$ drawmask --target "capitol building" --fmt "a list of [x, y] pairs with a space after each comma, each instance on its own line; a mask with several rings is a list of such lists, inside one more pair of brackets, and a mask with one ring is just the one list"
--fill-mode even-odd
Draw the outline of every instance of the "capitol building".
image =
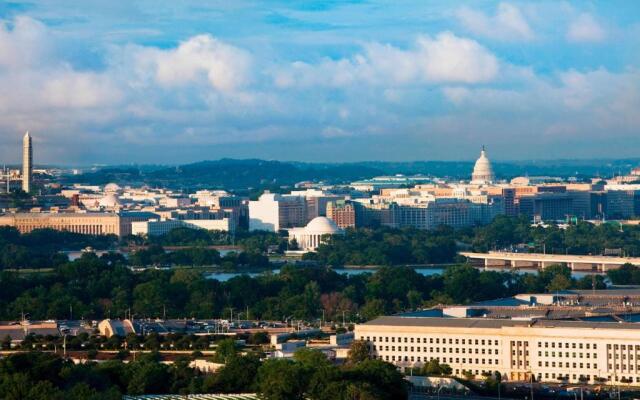
[[477, 160], [475, 164], [472, 176], [471, 184], [481, 185], [485, 185], [492, 184], [495, 180], [495, 176], [491, 164], [490, 160], [487, 158], [486, 153], [484, 146], [483, 147], [480, 156]]

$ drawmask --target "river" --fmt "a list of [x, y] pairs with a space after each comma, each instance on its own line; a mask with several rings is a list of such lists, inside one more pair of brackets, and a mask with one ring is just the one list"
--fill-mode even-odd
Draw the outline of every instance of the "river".
[[[209, 273], [205, 276], [209, 279], [215, 279], [219, 281], [224, 282], [236, 277], [244, 274], [252, 277], [256, 277], [266, 273], [278, 274], [280, 272], [279, 268], [264, 272], [247, 272], [243, 273], [239, 272], [217, 272]], [[372, 274], [376, 272], [376, 268], [363, 268], [361, 269], [333, 269], [338, 273], [349, 276], [358, 275], [368, 273]], [[439, 268], [416, 268], [415, 271], [424, 276], [442, 274], [445, 268]], [[573, 271], [572, 276], [578, 279], [593, 273], [586, 271]], [[538, 269], [524, 269], [513, 270], [519, 273], [537, 273]], [[510, 269], [496, 268], [490, 268], [485, 269], [488, 270], [502, 272], [511, 271]]]

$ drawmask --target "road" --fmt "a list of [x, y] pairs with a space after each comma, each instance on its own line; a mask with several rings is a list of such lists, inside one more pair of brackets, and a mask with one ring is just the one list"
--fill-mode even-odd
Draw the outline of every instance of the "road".
[[[410, 393], [408, 399], [411, 400], [498, 400], [498, 398], [489, 397], [473, 396], [463, 396], [441, 395], [439, 396], [431, 394], [417, 393]], [[513, 400], [504, 397], [499, 400]]]

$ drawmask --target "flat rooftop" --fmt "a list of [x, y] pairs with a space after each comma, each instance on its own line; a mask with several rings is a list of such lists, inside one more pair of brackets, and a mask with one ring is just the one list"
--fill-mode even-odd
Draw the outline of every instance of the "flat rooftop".
[[607, 322], [552, 320], [543, 320], [525, 321], [505, 319], [471, 318], [449, 318], [384, 316], [362, 324], [368, 326], [387, 326], [410, 327], [440, 327], [463, 328], [475, 328], [498, 329], [505, 327], [525, 327], [548, 328], [591, 329], [631, 329], [640, 330], [640, 324], [635, 323], [617, 322]]

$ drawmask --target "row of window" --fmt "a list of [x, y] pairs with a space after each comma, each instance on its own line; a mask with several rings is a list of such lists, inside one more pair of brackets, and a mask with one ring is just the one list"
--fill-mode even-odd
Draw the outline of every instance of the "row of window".
[[[634, 345], [620, 345], [616, 344], [612, 345], [611, 344], [607, 344], [607, 350], [611, 350], [612, 348], [615, 350], [632, 350], [634, 349]], [[640, 351], [640, 345], [635, 345], [635, 350]]]
[[568, 348], [577, 349], [575, 348], [582, 349], [584, 348], [589, 349], [597, 349], [597, 344], [584, 343], [552, 342], [538, 342], [538, 347], [540, 348], [544, 347], [545, 348], [560, 348], [570, 349]]
[[[624, 364], [615, 364], [615, 369], [627, 370], [627, 366]], [[633, 371], [634, 369], [634, 365], [629, 365], [628, 368], [629, 371]], [[611, 364], [608, 365], [609, 369], [613, 369], [613, 365]], [[635, 368], [637, 372], [640, 368]]]
[[[561, 380], [559, 379], [564, 379], [568, 380], [570, 376], [568, 375], [570, 374], [552, 373], [545, 373], [544, 376], [547, 379], [551, 377], [551, 378]], [[572, 379], [577, 381], [578, 377], [583, 379], [587, 381], [591, 381], [591, 375], [586, 375], [586, 376], [582, 374], [578, 375], [576, 374], [572, 374]], [[538, 375], [538, 380], [542, 379], [542, 374], [538, 372], [537, 377]], [[594, 376], [594, 380], [596, 378], [595, 374]]]
[[[559, 357], [563, 357], [570, 358], [568, 357], [579, 358], [591, 358], [591, 354], [592, 354], [594, 359], [598, 358], [597, 357], [597, 353], [585, 353], [579, 352], [581, 353], [571, 352], [573, 353], [565, 352], [558, 352], [557, 355]], [[544, 357], [549, 357], [549, 354], [551, 354], [551, 357], [556, 357], [556, 352], [554, 351], [550, 352], [546, 351], [544, 353]], [[539, 350], [538, 354], [539, 358], [543, 356], [543, 352]]]
[[372, 337], [368, 336], [366, 337], [360, 337], [361, 340], [365, 340], [370, 342], [399, 343], [403, 343], [445, 344], [480, 345], [484, 346], [487, 345], [499, 345], [499, 341], [490, 339], [470, 339], [448, 338], [450, 339], [440, 338], [400, 337], [378, 337], [374, 336]]
[[[608, 360], [613, 359], [619, 359], [619, 358], [623, 360], [627, 359], [627, 355], [626, 354], [622, 354], [620, 355], [616, 353], [616, 354], [607, 353], [607, 358]], [[628, 358], [629, 360], [633, 360], [634, 358], [635, 357], [631, 354]], [[640, 360], [640, 355], [639, 358]]]
[[[386, 337], [367, 336], [366, 341], [392, 343], [416, 343], [470, 345], [499, 345], [499, 341], [491, 339], [472, 339], [448, 338], [393, 337]], [[579, 343], [557, 342], [538, 342], [538, 348], [578, 349], [597, 350], [597, 344], [593, 343]], [[607, 344], [607, 350], [613, 349], [630, 350], [634, 350], [634, 345], [617, 345]], [[511, 341], [511, 346], [528, 346], [528, 341]], [[635, 350], [640, 351], [640, 345], [635, 345]], [[360, 340], [365, 340], [362, 336]]]
[[517, 360], [512, 360], [511, 363], [514, 368], [515, 366], [522, 367], [529, 367], [529, 361], [525, 361], [524, 364], [522, 360], [515, 361]]
[[469, 358], [470, 359], [465, 358], [459, 359], [461, 358], [455, 358], [439, 357], [426, 357], [422, 358], [421, 356], [379, 355], [380, 356], [373, 355], [372, 357], [387, 361], [392, 361], [419, 362], [426, 362], [434, 359], [439, 362], [446, 363], [465, 364], [468, 362], [469, 364], [486, 365], [499, 365], [499, 360], [495, 359], [475, 358], [477, 359]]
[[[413, 352], [415, 351], [419, 352], [440, 353], [440, 352], [444, 353], [467, 354], [467, 349], [469, 354], [499, 354], [498, 349], [490, 349], [481, 348], [483, 349], [474, 348], [476, 349], [456, 348], [455, 349], [449, 348], [448, 352], [446, 348], [435, 347], [406, 346], [397, 346], [397, 351], [409, 351]], [[375, 344], [371, 346], [371, 350], [388, 351], [396, 351], [396, 346], [392, 346], [386, 345], [384, 346]]]
[[[558, 362], [552, 361], [553, 362], [545, 361], [544, 363], [544, 367], [561, 368], [575, 368], [579, 368], [583, 369], [585, 365], [584, 363], [580, 363], [572, 362], [574, 363], [566, 362], [561, 362], [563, 361]], [[591, 369], [593, 365], [593, 369], [597, 369], [597, 363], [586, 363], [586, 369]], [[538, 364], [539, 368], [543, 366], [543, 362], [539, 360]]]
[[[549, 378], [561, 380], [560, 379], [566, 380], [569, 379], [570, 374], [552, 373], [545, 373], [543, 377], [547, 379]], [[571, 374], [572, 378], [574, 381], [580, 378], [586, 381], [592, 381], [592, 375], [583, 375]], [[632, 377], [613, 377], [618, 379], [618, 381], [625, 381], [630, 383], [634, 381]], [[541, 380], [543, 375], [542, 373], [537, 373], [538, 380]], [[640, 376], [635, 378], [635, 383], [640, 383]], [[607, 376], [606, 379], [607, 381], [611, 381], [612, 376]], [[595, 374], [593, 377], [594, 381], [598, 378]]]

